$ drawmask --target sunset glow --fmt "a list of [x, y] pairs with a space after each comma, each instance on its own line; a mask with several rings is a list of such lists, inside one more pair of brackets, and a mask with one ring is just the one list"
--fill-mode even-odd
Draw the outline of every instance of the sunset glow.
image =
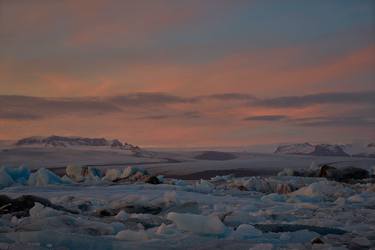
[[373, 1], [139, 1], [42, 1], [14, 1], [0, 0], [0, 139], [15, 139], [27, 136], [52, 134], [118, 138], [140, 145], [162, 147], [231, 146], [305, 141], [345, 143], [355, 140], [375, 140], [375, 28], [375, 5]]

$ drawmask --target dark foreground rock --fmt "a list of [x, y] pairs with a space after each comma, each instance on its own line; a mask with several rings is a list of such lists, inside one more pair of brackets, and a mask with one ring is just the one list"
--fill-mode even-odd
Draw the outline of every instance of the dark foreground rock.
[[342, 182], [347, 182], [351, 180], [358, 180], [365, 179], [370, 177], [370, 174], [367, 170], [355, 167], [348, 167], [340, 169], [327, 165], [323, 165], [320, 169], [319, 173], [319, 177], [324, 177], [328, 179], [337, 181]]
[[290, 176], [313, 177], [318, 177], [325, 178], [329, 180], [337, 181], [338, 182], [355, 183], [359, 181], [364, 180], [367, 182], [372, 180], [365, 180], [371, 178], [370, 172], [364, 169], [350, 166], [350, 167], [338, 168], [325, 164], [317, 169], [312, 169], [306, 170], [302, 169], [298, 170], [290, 169], [285, 169], [277, 174], [280, 176]]
[[162, 182], [155, 176], [152, 176], [148, 177], [145, 181], [145, 183], [157, 185], [155, 184], [162, 184]]
[[340, 229], [325, 227], [321, 227], [305, 225], [295, 224], [256, 224], [253, 226], [264, 233], [271, 232], [275, 233], [288, 232], [293, 232], [302, 230], [306, 230], [318, 233], [319, 234], [324, 236], [325, 235], [332, 234], [341, 235], [346, 233], [348, 232]]
[[44, 206], [53, 208], [53, 209], [67, 212], [75, 214], [79, 213], [78, 212], [64, 208], [64, 207], [51, 203], [50, 201], [44, 198], [36, 196], [30, 195], [24, 195], [17, 198], [13, 199], [5, 195], [0, 195], [0, 214], [12, 214], [18, 217], [18, 218], [23, 217], [30, 216], [29, 211], [33, 206], [34, 208], [35, 203], [39, 203], [43, 205]]

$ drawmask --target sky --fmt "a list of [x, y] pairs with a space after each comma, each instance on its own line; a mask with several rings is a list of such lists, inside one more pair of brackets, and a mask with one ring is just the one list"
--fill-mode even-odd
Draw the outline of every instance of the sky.
[[37, 135], [63, 135], [117, 138], [140, 146], [159, 147], [183, 147], [236, 146], [298, 142], [349, 143], [355, 141], [375, 141], [375, 2], [371, 0], [284, 0], [241, 0], [235, 1], [213, 0], [128, 1], [124, 0], [0, 0], [0, 139], [8, 140]]

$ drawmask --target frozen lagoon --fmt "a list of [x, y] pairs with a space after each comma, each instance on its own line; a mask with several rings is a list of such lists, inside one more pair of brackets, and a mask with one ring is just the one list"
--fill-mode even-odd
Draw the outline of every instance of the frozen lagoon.
[[[355, 184], [341, 183], [320, 178], [264, 175], [247, 177], [219, 176], [205, 180], [182, 180], [178, 178], [164, 178], [161, 185], [145, 184], [142, 178], [129, 181], [111, 182], [113, 181], [92, 178], [82, 182], [64, 180], [56, 183], [55, 177], [50, 180], [48, 172], [38, 171], [43, 173], [39, 182], [15, 182], [11, 186], [1, 189], [1, 194], [14, 198], [24, 195], [34, 195], [48, 199], [55, 205], [66, 208], [67, 212], [36, 204], [29, 211], [30, 216], [18, 218], [8, 213], [3, 213], [0, 223], [0, 248], [11, 249], [182, 249], [370, 249], [375, 243], [375, 187], [371, 180]], [[184, 176], [205, 171], [230, 171], [247, 167], [263, 172], [262, 166], [268, 166], [275, 171], [279, 171], [282, 167], [308, 168], [313, 160], [317, 166], [322, 162], [340, 162], [340, 167], [354, 160], [358, 162], [358, 166], [371, 169], [373, 159], [335, 159], [328, 157], [272, 156], [261, 154], [249, 154], [239, 153], [237, 158], [228, 161], [194, 160], [194, 153], [182, 153], [178, 155], [169, 153], [167, 157], [173, 155], [180, 163], [170, 163], [143, 165], [152, 173], [165, 173], [178, 176]], [[103, 172], [112, 167], [122, 168], [108, 165], [102, 168]], [[157, 156], [161, 159], [166, 157], [164, 153]]]

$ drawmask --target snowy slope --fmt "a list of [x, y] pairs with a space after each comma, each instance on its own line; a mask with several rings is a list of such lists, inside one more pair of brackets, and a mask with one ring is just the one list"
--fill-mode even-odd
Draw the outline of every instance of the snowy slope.
[[305, 143], [301, 144], [292, 144], [282, 145], [278, 147], [277, 148], [274, 153], [279, 154], [289, 154], [306, 155], [327, 156], [349, 156], [349, 154], [345, 152], [344, 148], [345, 147], [341, 145], [325, 144], [319, 144], [313, 145], [309, 143]]
[[299, 144], [290, 144], [278, 146], [276, 150], [275, 151], [276, 154], [310, 154], [314, 151], [315, 147], [309, 143], [303, 143]]
[[58, 136], [54, 135], [46, 137], [38, 136], [34, 136], [21, 139], [16, 142], [15, 146], [48, 147], [106, 147], [110, 148], [128, 150], [132, 151], [136, 151], [140, 150], [140, 148], [131, 144], [124, 142], [124, 143], [119, 140], [115, 139], [114, 140], [110, 140], [103, 138], [92, 138], [78, 137], [74, 137]]
[[349, 155], [357, 157], [375, 157], [375, 143], [368, 143], [364, 144], [350, 144], [344, 145], [344, 149]]

